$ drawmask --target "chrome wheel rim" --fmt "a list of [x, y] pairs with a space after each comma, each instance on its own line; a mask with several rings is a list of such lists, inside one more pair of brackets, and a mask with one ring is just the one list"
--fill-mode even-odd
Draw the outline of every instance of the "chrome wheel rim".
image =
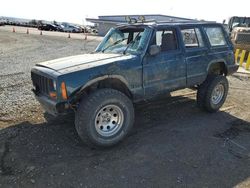
[[218, 84], [214, 89], [212, 93], [211, 102], [216, 105], [220, 103], [224, 95], [225, 90], [223, 85], [222, 84]]
[[95, 119], [95, 128], [96, 130], [101, 136], [108, 137], [115, 135], [121, 128], [123, 124], [124, 120], [124, 115], [121, 109], [116, 105], [107, 105], [103, 107], [97, 112]]

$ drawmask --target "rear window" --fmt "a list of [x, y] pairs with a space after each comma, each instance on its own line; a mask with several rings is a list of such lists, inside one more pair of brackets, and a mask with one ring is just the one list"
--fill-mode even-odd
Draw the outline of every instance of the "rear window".
[[204, 27], [204, 29], [208, 37], [209, 41], [212, 47], [213, 46], [221, 46], [226, 45], [226, 42], [223, 31], [221, 27]]

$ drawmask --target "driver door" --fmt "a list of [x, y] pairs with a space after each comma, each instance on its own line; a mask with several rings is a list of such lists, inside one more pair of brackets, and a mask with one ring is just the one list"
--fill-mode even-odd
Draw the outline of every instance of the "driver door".
[[186, 87], [186, 66], [185, 59], [183, 55], [180, 43], [180, 37], [178, 36], [178, 32], [177, 28], [173, 27], [173, 28], [169, 27], [157, 30], [153, 39], [151, 45], [157, 45], [161, 47], [161, 52], [153, 56], [147, 53], [143, 61], [143, 83], [145, 95], [147, 97], [151, 97], [155, 95], [162, 94], [168, 91]]

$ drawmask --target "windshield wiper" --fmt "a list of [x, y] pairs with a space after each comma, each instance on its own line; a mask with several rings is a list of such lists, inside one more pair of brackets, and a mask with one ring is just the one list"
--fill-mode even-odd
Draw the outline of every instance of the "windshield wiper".
[[123, 52], [123, 53], [125, 56], [126, 52], [131, 45], [133, 45], [139, 36], [141, 32], [139, 32], [133, 40], [129, 42], [129, 43]]
[[122, 42], [127, 39], [129, 38], [124, 38], [122, 39], [121, 39], [113, 43], [102, 50], [102, 52], [103, 52], [109, 48], [118, 44]]

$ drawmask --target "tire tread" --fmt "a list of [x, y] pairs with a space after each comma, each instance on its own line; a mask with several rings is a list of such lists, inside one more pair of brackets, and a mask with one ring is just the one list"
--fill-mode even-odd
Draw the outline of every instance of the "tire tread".
[[[132, 125], [134, 121], [134, 110], [133, 105], [130, 99], [124, 94], [119, 91], [112, 89], [100, 89], [83, 98], [76, 112], [75, 119], [75, 126], [78, 133], [81, 138], [85, 144], [86, 144], [93, 147], [100, 146], [110, 146], [114, 144], [102, 144], [92, 139], [91, 140], [89, 126], [86, 125], [88, 125], [91, 114], [89, 114], [90, 109], [92, 109], [98, 106], [101, 100], [104, 100], [111, 97], [114, 97], [121, 101], [123, 101], [128, 107], [131, 111], [130, 113], [132, 117]], [[133, 126], [131, 125], [130, 129]], [[127, 133], [126, 131], [125, 136]], [[129, 128], [128, 131], [130, 130]]]

